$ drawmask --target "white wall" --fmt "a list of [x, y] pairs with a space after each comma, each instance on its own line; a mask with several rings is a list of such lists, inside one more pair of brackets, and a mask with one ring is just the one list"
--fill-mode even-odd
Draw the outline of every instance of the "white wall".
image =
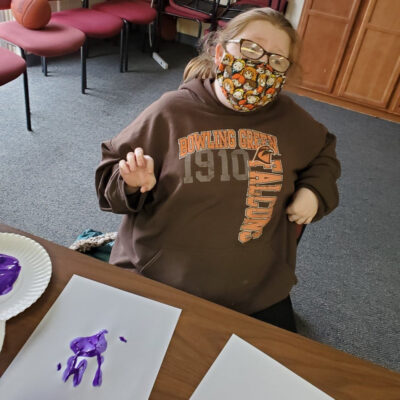
[[304, 3], [305, 0], [289, 0], [287, 10], [285, 15], [287, 19], [291, 22], [294, 28], [297, 29]]

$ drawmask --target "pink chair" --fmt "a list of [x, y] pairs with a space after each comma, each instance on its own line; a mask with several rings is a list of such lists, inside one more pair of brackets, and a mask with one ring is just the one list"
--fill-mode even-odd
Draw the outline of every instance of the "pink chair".
[[[88, 1], [85, 0], [82, 8], [71, 9], [53, 13], [50, 22], [54, 22], [62, 25], [66, 25], [78, 29], [84, 33], [87, 38], [104, 39], [113, 37], [120, 33], [121, 38], [120, 43], [120, 71], [123, 72], [124, 51], [123, 40], [123, 23], [121, 18], [116, 16], [88, 8]], [[88, 49], [87, 41], [85, 41], [82, 55], [83, 57], [82, 62], [86, 65]], [[83, 94], [87, 86], [86, 83], [86, 74], [83, 81], [82, 92]]]
[[29, 99], [28, 81], [26, 68], [26, 64], [25, 60], [20, 57], [12, 52], [4, 48], [0, 47], [0, 86], [1, 86], [17, 78], [23, 73], [24, 77], [23, 81], [24, 83], [25, 105], [26, 113], [27, 129], [32, 132], [31, 123]]
[[[0, 38], [20, 48], [22, 57], [26, 60], [26, 51], [43, 58], [60, 56], [75, 52], [81, 48], [81, 56], [83, 56], [83, 45], [85, 41], [85, 34], [79, 30], [75, 28], [53, 22], [50, 22], [45, 28], [38, 30], [27, 29], [15, 21], [0, 23]], [[0, 0], [0, 9], [10, 9], [11, 0]], [[82, 88], [84, 85], [84, 80], [86, 76], [86, 64], [82, 62]]]
[[123, 33], [123, 50], [125, 61], [122, 69], [125, 73], [128, 69], [128, 45], [130, 24], [141, 25], [148, 25], [156, 21], [158, 15], [157, 11], [150, 2], [143, 0], [110, 0], [102, 3], [95, 4], [92, 8], [98, 11], [113, 15], [122, 19], [124, 24]]

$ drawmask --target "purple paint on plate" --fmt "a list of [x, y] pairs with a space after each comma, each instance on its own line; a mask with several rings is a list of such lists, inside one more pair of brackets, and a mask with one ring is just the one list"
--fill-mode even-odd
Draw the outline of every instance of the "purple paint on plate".
[[70, 346], [71, 349], [75, 354], [69, 358], [67, 362], [67, 366], [63, 374], [63, 379], [65, 383], [70, 376], [73, 375], [73, 385], [76, 386], [80, 384], [84, 372], [87, 366], [87, 359], [82, 359], [76, 367], [78, 357], [85, 357], [87, 358], [96, 357], [98, 365], [93, 382], [93, 386], [100, 386], [102, 382], [101, 364], [103, 363], [104, 359], [101, 354], [107, 349], [107, 342], [104, 335], [109, 332], [105, 329], [92, 336], [86, 337], [78, 337], [71, 341]]
[[61, 370], [62, 366], [61, 363], [58, 363], [57, 366], [57, 371]]
[[127, 343], [127, 340], [122, 336], [119, 337], [120, 341], [121, 341], [125, 343]]
[[0, 295], [4, 295], [8, 293], [12, 290], [13, 285], [17, 279], [20, 273], [21, 267], [17, 258], [4, 254], [0, 254]]

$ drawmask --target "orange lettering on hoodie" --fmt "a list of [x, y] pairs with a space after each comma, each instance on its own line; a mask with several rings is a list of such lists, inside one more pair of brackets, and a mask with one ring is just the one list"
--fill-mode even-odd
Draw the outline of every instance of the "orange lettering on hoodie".
[[195, 143], [196, 151], [201, 151], [205, 149], [206, 147], [206, 137], [205, 132], [201, 132], [200, 134], [196, 133], [193, 134]]
[[187, 149], [188, 151], [187, 137], [183, 137], [178, 139], [179, 151], [179, 159], [185, 158], [188, 152]]
[[[278, 197], [265, 195], [265, 192], [279, 192], [282, 187], [283, 176], [282, 161], [273, 159], [274, 154], [279, 154], [276, 141], [274, 139], [275, 148], [268, 146], [260, 146], [257, 150], [253, 160], [249, 161], [249, 181], [246, 200], [245, 218], [240, 228], [238, 239], [241, 243], [245, 243], [253, 239], [257, 239], [261, 237], [265, 226], [269, 223], [272, 217], [274, 207]], [[246, 144], [249, 145], [248, 139]], [[258, 142], [259, 135], [256, 140]]]

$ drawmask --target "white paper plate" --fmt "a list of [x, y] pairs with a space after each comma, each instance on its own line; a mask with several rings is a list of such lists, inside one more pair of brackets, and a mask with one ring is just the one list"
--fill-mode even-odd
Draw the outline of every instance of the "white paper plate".
[[20, 313], [33, 304], [43, 293], [48, 285], [51, 275], [52, 266], [50, 258], [47, 252], [40, 244], [33, 240], [24, 236], [10, 233], [0, 233], [0, 253], [9, 255], [17, 258], [21, 266], [21, 271], [10, 292], [4, 295], [0, 295], [0, 320], [6, 320]]

